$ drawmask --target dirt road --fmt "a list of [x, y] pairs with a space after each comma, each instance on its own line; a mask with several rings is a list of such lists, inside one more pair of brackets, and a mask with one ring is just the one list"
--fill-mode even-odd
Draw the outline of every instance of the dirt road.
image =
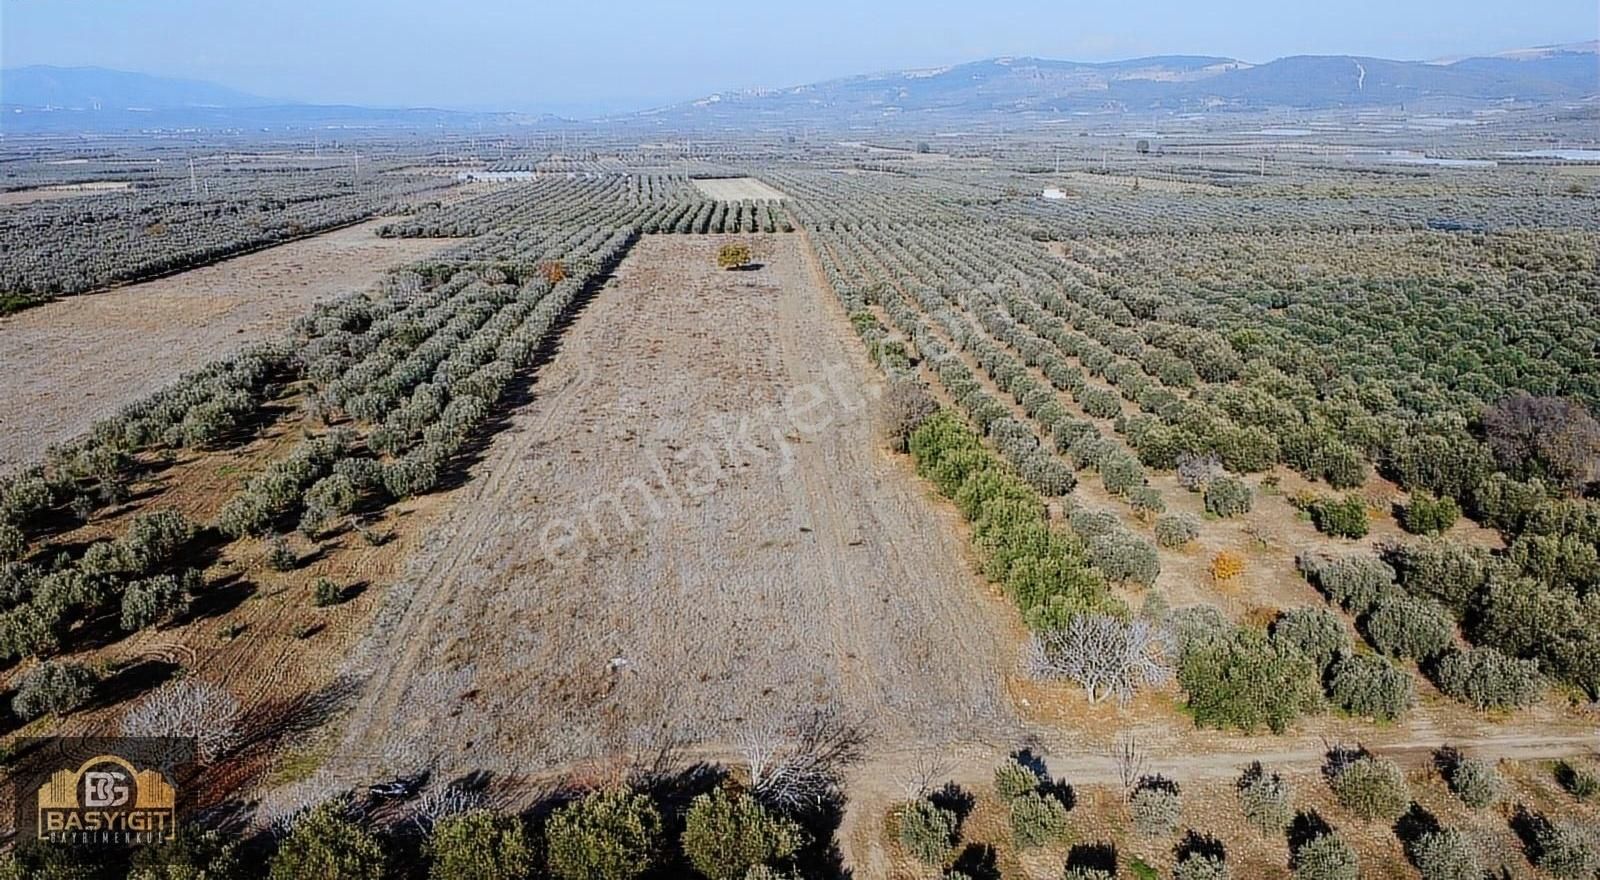
[[430, 255], [459, 242], [448, 239], [382, 239], [373, 232], [387, 220], [375, 220], [230, 259], [179, 274], [100, 293], [70, 297], [0, 319], [0, 467], [3, 474], [38, 459], [49, 445], [73, 438], [129, 402], [141, 398], [188, 372], [251, 343], [266, 340], [286, 330], [312, 303], [371, 286], [389, 269]]
[[494, 443], [449, 512], [434, 523], [353, 663], [368, 683], [346, 726], [343, 759], [430, 757], [445, 768], [531, 772], [675, 741], [712, 744], [820, 707], [832, 707], [878, 742], [950, 741], [1016, 729], [1001, 684], [1014, 656], [1004, 605], [971, 572], [952, 513], [929, 503], [924, 486], [875, 439], [867, 402], [879, 390], [839, 306], [819, 288], [795, 236], [751, 236], [758, 268], [737, 273], [714, 269], [714, 250], [730, 237], [645, 237], [563, 337], [560, 353], [540, 372], [529, 402]]

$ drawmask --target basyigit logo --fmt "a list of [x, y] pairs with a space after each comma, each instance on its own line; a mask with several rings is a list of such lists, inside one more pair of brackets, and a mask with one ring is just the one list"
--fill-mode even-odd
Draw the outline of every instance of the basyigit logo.
[[157, 769], [142, 769], [114, 753], [94, 756], [75, 768], [58, 769], [38, 787], [36, 835], [40, 840], [89, 843], [148, 843], [176, 837], [176, 790]]

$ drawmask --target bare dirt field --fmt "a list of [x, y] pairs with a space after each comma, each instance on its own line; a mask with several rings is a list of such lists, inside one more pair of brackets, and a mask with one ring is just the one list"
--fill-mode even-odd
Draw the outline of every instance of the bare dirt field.
[[742, 177], [740, 178], [714, 178], [692, 179], [693, 185], [707, 197], [715, 200], [726, 201], [759, 200], [784, 200], [787, 195], [755, 177]]
[[283, 331], [313, 303], [372, 285], [389, 269], [443, 250], [459, 240], [378, 238], [373, 231], [387, 221], [378, 219], [178, 274], [101, 293], [66, 298], [0, 320], [0, 461], [0, 474], [35, 461], [50, 444], [68, 440], [127, 403], [147, 395], [182, 375], [250, 343], [272, 338]]
[[[877, 741], [939, 740], [1015, 729], [1001, 683], [1014, 651], [1002, 604], [971, 572], [952, 510], [930, 504], [925, 486], [877, 441], [865, 401], [878, 387], [837, 303], [823, 294], [797, 236], [756, 236], [753, 271], [717, 271], [715, 249], [737, 236], [646, 236], [565, 334], [559, 351], [447, 512], [432, 522], [353, 663], [369, 680], [347, 724], [340, 756], [355, 760], [424, 753], [445, 769], [527, 773], [681, 740], [717, 749], [749, 730], [829, 706]], [[794, 419], [775, 405], [788, 395]]]
[[100, 195], [128, 190], [132, 184], [125, 181], [93, 181], [76, 184], [60, 184], [0, 193], [0, 206], [20, 205], [40, 201], [91, 195]]

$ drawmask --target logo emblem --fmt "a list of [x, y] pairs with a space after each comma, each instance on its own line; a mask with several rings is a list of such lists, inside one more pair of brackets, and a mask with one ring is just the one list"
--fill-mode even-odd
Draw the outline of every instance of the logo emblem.
[[78, 768], [57, 770], [37, 789], [37, 835], [40, 840], [94, 843], [139, 843], [174, 839], [176, 832], [176, 790], [156, 769], [140, 769], [119, 755], [101, 754], [82, 763]]

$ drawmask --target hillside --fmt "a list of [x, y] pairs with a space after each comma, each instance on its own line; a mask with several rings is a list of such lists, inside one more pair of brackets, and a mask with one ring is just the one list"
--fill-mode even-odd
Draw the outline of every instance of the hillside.
[[638, 115], [660, 122], [743, 124], [779, 121], [870, 123], [899, 119], [959, 120], [1001, 115], [1250, 109], [1289, 107], [1308, 109], [1448, 102], [1553, 101], [1577, 99], [1600, 93], [1595, 43], [1433, 63], [1350, 56], [1292, 56], [1257, 65], [1227, 57], [1163, 56], [1104, 63], [1001, 57], [930, 70], [909, 70], [850, 77], [788, 88], [723, 93]]

